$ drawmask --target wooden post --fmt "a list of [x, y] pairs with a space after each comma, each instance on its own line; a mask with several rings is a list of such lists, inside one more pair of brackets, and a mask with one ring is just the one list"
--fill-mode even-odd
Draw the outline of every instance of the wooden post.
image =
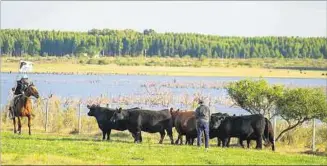
[[46, 101], [46, 113], [45, 126], [45, 132], [49, 131], [48, 130], [47, 125], [48, 127], [48, 117], [49, 107], [48, 106], [49, 102], [49, 98], [47, 98]]
[[313, 133], [312, 138], [312, 150], [314, 153], [315, 149], [315, 125], [316, 127], [315, 123], [315, 119], [313, 119], [313, 131], [312, 135]]
[[79, 110], [78, 123], [78, 134], [82, 133], [81, 132], [81, 103], [79, 103]]
[[276, 132], [277, 134], [276, 129], [277, 123], [276, 125], [277, 120], [276, 115], [276, 111], [275, 109], [274, 117], [273, 128], [274, 138], [273, 139], [275, 143], [276, 139]]

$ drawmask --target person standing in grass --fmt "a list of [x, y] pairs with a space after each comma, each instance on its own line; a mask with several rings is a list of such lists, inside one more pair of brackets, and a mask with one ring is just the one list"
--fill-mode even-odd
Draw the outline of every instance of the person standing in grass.
[[201, 145], [201, 136], [203, 131], [204, 131], [205, 139], [205, 145], [206, 151], [209, 147], [209, 127], [210, 111], [209, 107], [205, 105], [204, 104], [203, 100], [199, 100], [198, 104], [200, 105], [195, 111], [196, 122], [197, 138], [197, 146], [200, 147]]

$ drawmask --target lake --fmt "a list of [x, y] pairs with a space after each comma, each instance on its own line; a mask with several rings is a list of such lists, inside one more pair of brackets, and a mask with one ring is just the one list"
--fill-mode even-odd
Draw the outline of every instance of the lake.
[[[112, 98], [122, 96], [135, 96], [149, 93], [147, 89], [150, 89], [141, 85], [149, 85], [153, 84], [156, 85], [162, 83], [191, 83], [216, 84], [229, 82], [244, 79], [244, 77], [200, 77], [178, 76], [154, 76], [132, 75], [65, 75], [43, 74], [29, 74], [29, 78], [37, 87], [40, 93], [40, 95], [45, 97], [51, 94], [58, 96], [65, 97], [80, 98], [84, 100], [90, 97], [98, 97], [102, 95], [106, 95], [112, 97]], [[182, 94], [191, 96], [198, 92], [208, 95], [218, 97], [223, 97], [228, 95], [224, 89], [218, 89], [202, 87], [196, 88], [189, 88], [161, 87], [160, 91], [167, 91], [177, 96]], [[326, 79], [307, 79], [303, 78], [299, 79], [295, 78], [264, 78], [271, 84], [283, 84], [289, 86], [299, 86], [303, 87], [326, 86]], [[18, 73], [1, 73], [1, 104], [4, 105], [8, 102], [10, 95], [10, 89], [15, 86], [15, 79]], [[215, 104], [213, 107], [221, 112], [226, 112], [232, 114], [247, 114], [247, 112], [239, 108], [230, 108], [229, 106], [222, 104]], [[138, 106], [159, 109], [164, 108], [163, 106], [153, 106], [145, 104], [134, 104], [129, 106], [131, 107]], [[176, 102], [169, 105], [169, 106], [182, 107], [180, 108], [186, 107]], [[112, 103], [111, 106], [114, 107], [118, 105], [118, 103]], [[85, 113], [86, 111], [85, 105], [83, 109]]]

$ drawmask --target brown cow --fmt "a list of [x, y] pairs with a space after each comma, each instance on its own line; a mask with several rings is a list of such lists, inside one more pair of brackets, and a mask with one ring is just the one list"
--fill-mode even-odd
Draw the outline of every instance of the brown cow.
[[177, 111], [173, 111], [172, 107], [170, 110], [172, 116], [173, 124], [173, 125], [178, 133], [178, 137], [176, 141], [175, 140], [175, 144], [183, 144], [182, 137], [184, 135], [186, 136], [186, 140], [185, 144], [193, 145], [194, 139], [197, 137], [196, 126], [195, 112], [193, 111], [181, 111], [178, 109]]

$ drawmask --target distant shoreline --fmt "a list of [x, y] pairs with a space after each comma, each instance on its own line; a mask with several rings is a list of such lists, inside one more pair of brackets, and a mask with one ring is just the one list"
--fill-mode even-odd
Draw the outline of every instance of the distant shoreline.
[[327, 70], [322, 70], [327, 68], [327, 60], [323, 59], [318, 60], [308, 59], [204, 59], [204, 60], [181, 58], [131, 57], [102, 57], [98, 58], [78, 57], [8, 57], [1, 57], [1, 73], [18, 72], [19, 64], [19, 60], [25, 60], [33, 62], [33, 73], [38, 74], [74, 75], [99, 75], [103, 74], [120, 75], [138, 75], [175, 76], [191, 76], [214, 77], [254, 77], [277, 78], [327, 78]]
[[[307, 75], [302, 75], [298, 74], [294, 75], [282, 75], [278, 73], [287, 71], [283, 69], [269, 69], [272, 73], [276, 72], [275, 73], [274, 75], [261, 75], [257, 71], [253, 73], [248, 73], [244, 75], [238, 74], [240, 75], [238, 75], [235, 70], [233, 73], [228, 74], [224, 74], [212, 72], [206, 73], [208, 74], [203, 73], [189, 72], [183, 72], [177, 73], [168, 71], [164, 73], [162, 72], [158, 72], [156, 73], [151, 71], [139, 72], [141, 73], [132, 72], [128, 73], [120, 71], [116, 72], [90, 72], [68, 71], [44, 71], [30, 72], [27, 74], [31, 74], [35, 75], [39, 74], [62, 75], [110, 75], [141, 76], [162, 76], [193, 77], [246, 77], [257, 78], [261, 77], [266, 78], [281, 78], [285, 79], [289, 78], [296, 79], [327, 79], [327, 72], [326, 75], [319, 75], [319, 73], [323, 73], [323, 71], [308, 71]], [[1, 74], [16, 74], [20, 73], [16, 71], [17, 72], [8, 71], [8, 69], [1, 69]], [[263, 72], [268, 69], [255, 69], [257, 70], [261, 70], [261, 72], [267, 73], [269, 72]], [[140, 66], [138, 66], [124, 66], [130, 68], [136, 68]], [[243, 68], [245, 70], [249, 70], [249, 68]], [[166, 67], [168, 69], [172, 67]], [[241, 68], [237, 70], [241, 70], [243, 69]], [[291, 72], [295, 73], [295, 71]]]

